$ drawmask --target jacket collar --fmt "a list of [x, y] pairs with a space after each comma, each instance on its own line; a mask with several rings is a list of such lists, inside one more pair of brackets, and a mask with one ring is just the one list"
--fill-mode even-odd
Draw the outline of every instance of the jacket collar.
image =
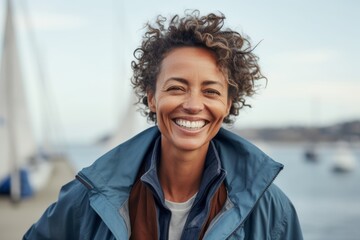
[[[225, 129], [221, 128], [213, 141], [217, 149], [224, 168], [227, 172], [226, 180], [228, 189], [232, 196], [238, 195], [253, 189], [260, 192], [270, 184], [282, 169], [283, 165], [275, 161], [251, 143], [237, 135]], [[255, 193], [254, 197], [258, 195]]]
[[128, 197], [132, 186], [136, 178], [143, 161], [149, 151], [151, 150], [154, 143], [160, 133], [157, 127], [151, 127], [125, 142], [116, 147], [105, 154], [98, 159], [90, 166], [81, 170], [78, 175], [90, 185], [86, 187], [91, 188], [91, 194], [95, 194], [100, 193], [106, 196], [106, 197], [114, 206], [121, 207]]
[[[238, 227], [236, 224], [243, 223], [252, 210], [255, 205], [283, 168], [283, 165], [273, 160], [254, 145], [237, 135], [229, 131], [222, 128], [213, 140], [217, 150], [222, 161], [223, 167], [227, 172], [226, 180], [225, 181], [228, 192], [228, 196], [231, 202], [234, 203], [234, 208], [230, 210], [235, 215], [231, 222], [226, 224], [230, 232], [234, 230]], [[224, 226], [218, 226], [224, 231]], [[233, 221], [236, 217], [237, 221]]]
[[[221, 166], [221, 162], [219, 157], [215, 145], [211, 140], [209, 147], [206, 157], [206, 160], [202, 179], [195, 202], [202, 198], [205, 193], [205, 190], [210, 188], [210, 185], [214, 185], [216, 179], [220, 179], [220, 184], [226, 175], [225, 170], [223, 170]], [[165, 206], [165, 201], [163, 192], [157, 175], [158, 171], [158, 165], [160, 157], [160, 153], [161, 149], [160, 147], [161, 137], [158, 137], [154, 145], [153, 149], [152, 154], [146, 157], [145, 170], [144, 174], [141, 176], [141, 180], [146, 184], [151, 187], [155, 195], [163, 206]]]

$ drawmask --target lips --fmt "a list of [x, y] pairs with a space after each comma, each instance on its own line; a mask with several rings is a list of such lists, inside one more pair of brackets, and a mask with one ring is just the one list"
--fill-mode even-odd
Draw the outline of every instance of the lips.
[[205, 126], [206, 125], [206, 121], [202, 120], [190, 121], [191, 120], [179, 119], [175, 119], [175, 122], [178, 126], [183, 127], [190, 130], [196, 130], [201, 128]]

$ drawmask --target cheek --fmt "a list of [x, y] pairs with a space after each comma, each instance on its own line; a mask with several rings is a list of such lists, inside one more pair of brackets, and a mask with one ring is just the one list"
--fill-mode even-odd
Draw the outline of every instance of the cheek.
[[165, 113], [169, 112], [173, 110], [178, 107], [179, 101], [175, 100], [177, 99], [173, 97], [159, 96], [157, 99], [156, 104], [156, 108], [159, 113], [163, 112]]
[[205, 101], [205, 103], [208, 109], [214, 114], [218, 117], [222, 117], [224, 118], [229, 115], [231, 107], [232, 101], [225, 98], [224, 99], [210, 100]]

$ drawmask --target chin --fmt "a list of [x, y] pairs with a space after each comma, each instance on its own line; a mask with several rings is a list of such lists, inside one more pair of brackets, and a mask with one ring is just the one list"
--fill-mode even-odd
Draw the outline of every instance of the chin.
[[206, 148], [207, 150], [209, 143], [209, 141], [201, 141], [194, 139], [183, 139], [176, 144], [178, 149], [181, 149], [185, 151], [194, 151]]

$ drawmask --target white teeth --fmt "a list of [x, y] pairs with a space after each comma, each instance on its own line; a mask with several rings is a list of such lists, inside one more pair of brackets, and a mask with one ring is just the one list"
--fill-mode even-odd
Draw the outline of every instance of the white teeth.
[[202, 120], [198, 121], [191, 121], [180, 119], [176, 119], [176, 124], [183, 127], [191, 129], [198, 129], [204, 126], [205, 125], [205, 121]]

